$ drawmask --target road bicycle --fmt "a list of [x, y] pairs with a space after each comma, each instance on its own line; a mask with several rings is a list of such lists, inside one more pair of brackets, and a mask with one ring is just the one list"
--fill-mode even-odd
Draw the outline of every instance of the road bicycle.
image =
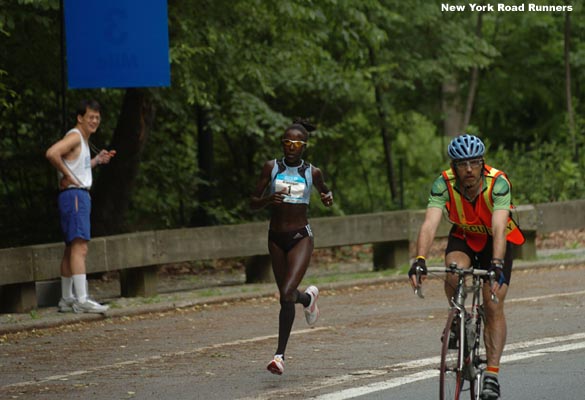
[[[485, 323], [485, 314], [481, 295], [482, 291], [483, 280], [486, 276], [492, 286], [495, 279], [495, 273], [475, 267], [466, 269], [458, 268], [457, 264], [453, 263], [446, 267], [428, 267], [427, 272], [432, 273], [448, 273], [458, 275], [458, 280], [454, 297], [450, 300], [451, 305], [444, 330], [441, 339], [442, 343], [440, 365], [440, 400], [459, 400], [464, 392], [469, 392], [471, 400], [480, 400], [484, 372], [487, 362], [484, 350], [482, 328]], [[421, 269], [417, 266], [417, 279], [418, 285], [415, 290], [419, 297], [424, 298], [420, 284]], [[472, 295], [471, 305], [467, 308], [465, 303], [468, 294]], [[497, 297], [492, 292], [491, 300], [497, 303]], [[466, 279], [469, 275], [470, 279]]]

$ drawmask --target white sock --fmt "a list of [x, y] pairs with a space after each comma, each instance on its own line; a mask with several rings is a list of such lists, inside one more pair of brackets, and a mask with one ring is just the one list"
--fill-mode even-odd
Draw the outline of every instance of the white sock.
[[72, 277], [67, 277], [61, 276], [61, 286], [62, 298], [68, 300], [72, 299], [74, 298], [73, 291], [73, 281]]
[[84, 304], [87, 300], [86, 274], [72, 275], [73, 282], [73, 286], [75, 290], [77, 301]]

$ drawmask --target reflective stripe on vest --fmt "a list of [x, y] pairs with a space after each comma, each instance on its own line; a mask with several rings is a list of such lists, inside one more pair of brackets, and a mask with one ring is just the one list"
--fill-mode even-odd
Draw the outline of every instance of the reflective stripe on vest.
[[[505, 174], [501, 171], [486, 165], [484, 165], [484, 172], [487, 188], [482, 191], [482, 195], [478, 197], [475, 205], [464, 199], [460, 193], [455, 190], [456, 176], [452, 169], [445, 170], [442, 174], [448, 188], [450, 199], [446, 205], [448, 212], [450, 221], [460, 228], [467, 243], [475, 251], [481, 251], [486, 244], [488, 235], [492, 235], [492, 222], [493, 204], [492, 193], [495, 182], [498, 177], [502, 176], [510, 183]], [[506, 239], [512, 243], [520, 245], [526, 240], [514, 220], [509, 217], [506, 229]]]

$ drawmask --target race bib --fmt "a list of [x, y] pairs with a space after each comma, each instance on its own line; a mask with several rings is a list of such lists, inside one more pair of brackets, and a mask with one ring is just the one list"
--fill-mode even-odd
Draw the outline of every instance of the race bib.
[[302, 177], [298, 176], [291, 176], [283, 174], [278, 174], [275, 179], [275, 191], [280, 192], [285, 191], [285, 196], [283, 201], [289, 203], [302, 203], [304, 191], [306, 187], [305, 181]]

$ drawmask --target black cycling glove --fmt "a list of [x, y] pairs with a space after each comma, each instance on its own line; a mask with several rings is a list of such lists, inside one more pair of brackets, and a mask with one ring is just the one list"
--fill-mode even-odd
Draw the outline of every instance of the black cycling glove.
[[495, 280], [499, 285], [500, 287], [504, 282], [505, 280], [505, 276], [503, 270], [503, 260], [499, 259], [492, 259], [489, 270], [487, 271], [493, 271], [495, 275], [494, 276]]
[[415, 261], [413, 263], [408, 273], [409, 278], [416, 274], [417, 272], [416, 270], [418, 266], [422, 269], [421, 274], [422, 275], [427, 275], [427, 273], [426, 260], [422, 257], [417, 257]]

